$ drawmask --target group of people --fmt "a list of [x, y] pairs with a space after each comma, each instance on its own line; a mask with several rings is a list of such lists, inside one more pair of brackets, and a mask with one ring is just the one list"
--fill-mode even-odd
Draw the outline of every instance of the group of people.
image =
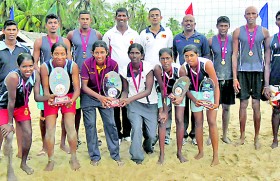
[[[279, 33], [270, 38], [268, 30], [256, 24], [258, 12], [254, 6], [246, 8], [244, 16], [247, 23], [234, 31], [232, 36], [227, 33], [230, 27], [230, 19], [226, 16], [220, 16], [217, 21], [218, 34], [209, 39], [195, 30], [195, 18], [189, 14], [185, 16], [182, 21], [183, 32], [173, 37], [171, 30], [161, 25], [161, 11], [157, 8], [150, 9], [148, 19], [151, 24], [139, 34], [128, 26], [129, 15], [125, 8], [118, 8], [115, 15], [116, 25], [102, 36], [98, 31], [90, 27], [91, 21], [90, 13], [84, 10], [79, 13], [79, 28], [69, 32], [66, 39], [57, 35], [60, 19], [52, 13], [46, 17], [46, 23], [47, 35], [35, 40], [33, 57], [30, 51], [16, 40], [18, 29], [16, 22], [8, 19], [4, 24], [3, 32], [6, 39], [0, 42], [0, 110], [1, 145], [4, 136], [5, 140], [3, 152], [9, 159], [8, 178], [15, 177], [12, 166], [12, 146], [13, 132], [16, 132], [18, 147], [18, 157], [22, 158], [21, 167], [27, 174], [32, 174], [34, 170], [27, 166], [26, 162], [32, 141], [31, 120], [28, 104], [29, 96], [33, 87], [35, 101], [44, 103], [38, 106], [41, 111], [40, 125], [42, 140], [42, 149], [38, 155], [48, 154], [48, 162], [44, 170], [49, 171], [53, 170], [55, 163], [53, 159], [56, 121], [59, 109], [62, 114], [62, 136], [60, 148], [65, 151], [71, 153], [70, 165], [73, 170], [79, 169], [80, 165], [76, 155], [76, 150], [79, 144], [79, 126], [82, 113], [85, 128], [88, 152], [92, 165], [97, 166], [101, 158], [96, 127], [96, 107], [99, 110], [103, 123], [106, 140], [111, 157], [120, 166], [124, 164], [120, 158], [119, 149], [122, 141], [131, 141], [130, 150], [131, 160], [138, 164], [142, 164], [144, 157], [143, 149], [148, 155], [153, 153], [155, 144], [159, 138], [160, 153], [158, 163], [164, 164], [164, 146], [170, 144], [170, 134], [172, 119], [172, 109], [175, 108], [176, 135], [177, 141], [177, 157], [181, 163], [188, 161], [182, 154], [182, 146], [190, 136], [192, 143], [198, 145], [198, 153], [194, 159], [200, 159], [204, 156], [203, 147], [203, 112], [205, 108], [209, 130], [209, 137], [208, 144], [212, 144], [213, 154], [212, 166], [219, 164], [218, 149], [218, 132], [216, 120], [218, 107], [222, 104], [222, 124], [223, 132], [222, 141], [228, 144], [232, 142], [228, 137], [228, 126], [230, 118], [230, 105], [235, 104], [235, 94], [240, 100], [239, 118], [240, 122], [240, 141], [236, 144], [244, 144], [248, 101], [251, 96], [255, 131], [254, 144], [256, 149], [260, 148], [259, 134], [261, 117], [260, 112], [260, 99], [263, 93], [268, 100], [276, 93], [271, 90], [277, 87], [280, 78], [277, 60], [279, 56]], [[70, 87], [67, 95], [70, 100], [67, 104], [54, 105], [53, 101], [56, 95], [50, 89], [50, 74], [57, 67], [62, 67], [67, 73], [70, 79]], [[119, 107], [111, 107], [113, 98], [105, 96], [102, 84], [105, 74], [111, 71], [116, 71], [122, 77], [122, 93], [119, 99]], [[212, 93], [211, 104], [206, 104], [203, 100], [203, 93], [198, 89], [205, 76], [213, 81], [214, 87]], [[176, 81], [183, 76], [189, 77], [190, 85], [186, 94], [181, 97], [173, 94], [172, 89]], [[278, 147], [279, 107], [277, 101], [273, 108], [272, 123], [274, 140], [271, 148]], [[276, 15], [276, 25], [280, 28], [280, 10]], [[190, 133], [188, 134], [189, 116], [192, 124]], [[70, 149], [65, 144], [66, 134]], [[12, 125], [15, 118], [16, 130]]]

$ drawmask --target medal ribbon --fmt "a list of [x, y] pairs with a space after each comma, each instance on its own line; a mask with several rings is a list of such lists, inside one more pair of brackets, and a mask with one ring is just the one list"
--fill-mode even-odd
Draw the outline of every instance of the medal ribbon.
[[141, 76], [143, 67], [142, 62], [140, 62], [140, 69], [138, 70], [140, 70], [138, 75], [139, 75], [138, 85], [137, 87], [136, 81], [133, 70], [132, 65], [132, 63], [129, 64], [130, 71], [133, 81], [135, 88], [137, 92], [138, 93], [140, 85], [141, 80]]
[[255, 26], [252, 38], [250, 38], [250, 34], [249, 30], [248, 25], [244, 26], [246, 27], [246, 31], [248, 40], [249, 48], [250, 46], [250, 50], [251, 52], [254, 44], [254, 43], [256, 35], [256, 34], [258, 27], [259, 26]]
[[[53, 45], [53, 43], [51, 42], [51, 38], [47, 35], [48, 42], [50, 46], [51, 49]], [[59, 39], [58, 35], [56, 38], [56, 43], [58, 43]]]
[[84, 41], [84, 38], [82, 34], [82, 30], [80, 28], [80, 37], [81, 39], [83, 52], [86, 52], [87, 47], [90, 35], [91, 31], [91, 29], [89, 29], [89, 31], [87, 33], [86, 37], [86, 41]]
[[168, 80], [167, 81], [166, 83], [167, 72], [164, 71], [163, 79], [163, 83], [164, 91], [163, 89], [164, 93], [164, 97], [167, 97], [168, 96], [167, 93], [168, 84], [171, 76], [172, 76], [172, 71], [173, 73], [172, 66], [171, 69]]
[[29, 90], [29, 84], [26, 88], [25, 86], [25, 82], [23, 79], [23, 86], [24, 100], [24, 106], [27, 107], [28, 106], [29, 98], [29, 94], [28, 96]]
[[199, 80], [198, 80], [200, 69], [200, 63], [198, 59], [198, 65], [197, 69], [196, 82], [194, 79], [194, 75], [193, 75], [191, 67], [190, 66], [190, 71], [192, 82], [194, 86], [196, 92], [198, 92], [198, 88]]
[[224, 46], [222, 46], [222, 43], [220, 34], [217, 36], [219, 44], [221, 49], [222, 55], [222, 60], [225, 60], [226, 54], [226, 50], [228, 42], [228, 36], [226, 35]]
[[[102, 71], [100, 82], [99, 80], [99, 76], [97, 75], [99, 75], [97, 69], [96, 61], [95, 59], [93, 63], [94, 63], [95, 72], [95, 76], [98, 90], [99, 94], [101, 93], [101, 84], [103, 77], [104, 79], [105, 70], [104, 69], [100, 71]], [[103, 66], [106, 66], [106, 59], [105, 62]]]

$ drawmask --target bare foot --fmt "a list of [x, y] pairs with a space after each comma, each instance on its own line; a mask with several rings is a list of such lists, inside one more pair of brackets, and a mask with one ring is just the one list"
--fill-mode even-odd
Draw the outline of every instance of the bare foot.
[[55, 162], [51, 160], [52, 161], [48, 161], [48, 163], [44, 170], [45, 171], [52, 171], [54, 167]]
[[70, 148], [68, 146], [64, 145], [60, 145], [60, 149], [68, 154], [70, 154]]
[[34, 170], [26, 165], [27, 164], [23, 164], [19, 167], [29, 175], [33, 174], [34, 172]]
[[76, 171], [77, 170], [80, 168], [80, 164], [76, 158], [72, 159], [69, 161], [69, 163], [70, 165], [72, 170]]
[[163, 165], [164, 161], [164, 154], [160, 154], [157, 164], [162, 165]]
[[273, 141], [272, 145], [271, 146], [272, 150], [273, 149], [277, 147], [278, 147], [278, 139], [277, 141]]
[[211, 140], [209, 136], [206, 142], [207, 147], [208, 146], [211, 145]]
[[214, 157], [211, 164], [211, 167], [215, 166], [219, 164], [219, 160], [218, 159], [214, 159]]
[[177, 157], [181, 163], [187, 162], [188, 161], [182, 154], [178, 154], [177, 152]]
[[261, 145], [258, 139], [255, 139], [254, 143], [255, 149], [255, 150], [259, 150], [261, 147]]
[[239, 141], [234, 144], [234, 146], [238, 146], [246, 144], [245, 143], [245, 139], [240, 139]]
[[202, 153], [198, 153], [194, 158], [198, 160], [202, 158], [204, 155], [203, 151]]
[[90, 164], [94, 166], [98, 166], [99, 165], [99, 161], [93, 160], [91, 160]]
[[118, 165], [119, 166], [123, 166], [124, 164], [124, 162], [120, 160], [116, 160], [116, 161]]
[[[222, 141], [227, 144], [231, 144], [231, 140], [227, 137], [224, 137], [220, 139], [222, 140]], [[244, 144], [244, 143], [243, 142], [243, 144]]]
[[45, 156], [46, 155], [46, 151], [43, 149], [36, 155], [39, 156]]

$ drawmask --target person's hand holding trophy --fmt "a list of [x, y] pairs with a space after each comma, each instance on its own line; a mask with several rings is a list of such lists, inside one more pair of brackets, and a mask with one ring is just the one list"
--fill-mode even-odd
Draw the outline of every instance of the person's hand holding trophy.
[[206, 108], [211, 109], [215, 109], [219, 106], [215, 104], [214, 103], [214, 95], [215, 85], [212, 79], [210, 78], [204, 77], [204, 78], [200, 84], [199, 91], [201, 95], [202, 96], [200, 100], [198, 100], [200, 104]]

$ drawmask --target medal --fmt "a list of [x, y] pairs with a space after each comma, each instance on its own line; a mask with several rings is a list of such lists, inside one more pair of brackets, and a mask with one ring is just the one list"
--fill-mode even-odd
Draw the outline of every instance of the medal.
[[249, 56], [253, 56], [253, 53], [251, 49], [248, 54]]
[[24, 114], [26, 117], [29, 113], [28, 109], [26, 108], [25, 107]]
[[139, 67], [139, 71], [138, 76], [139, 76], [138, 81], [138, 86], [136, 83], [136, 78], [133, 71], [132, 63], [129, 64], [130, 71], [134, 85], [135, 88], [137, 92], [138, 93], [140, 86], [141, 78], [143, 67], [142, 61], [141, 63], [140, 61]]
[[86, 53], [88, 45], [89, 39], [90, 37], [91, 29], [89, 29], [86, 36], [86, 40], [84, 40], [84, 36], [82, 34], [82, 30], [80, 30], [80, 37], [82, 44], [83, 53], [82, 57], [85, 58], [87, 57]]
[[224, 65], [226, 64], [225, 60], [227, 51], [228, 37], [227, 35], [225, 38], [225, 42], [223, 46], [222, 44], [221, 37], [219, 33], [217, 37], [218, 39], [218, 40], [221, 50], [221, 57], [222, 59], [221, 64]]
[[86, 52], [83, 52], [83, 58], [86, 58], [87, 57]]
[[250, 57], [253, 56], [253, 51], [252, 51], [256, 36], [256, 31], [257, 33], [258, 26], [255, 26], [254, 31], [252, 37], [250, 35], [249, 29], [247, 24], [246, 27], [245, 25], [247, 35], [249, 48], [250, 50], [248, 54]]

